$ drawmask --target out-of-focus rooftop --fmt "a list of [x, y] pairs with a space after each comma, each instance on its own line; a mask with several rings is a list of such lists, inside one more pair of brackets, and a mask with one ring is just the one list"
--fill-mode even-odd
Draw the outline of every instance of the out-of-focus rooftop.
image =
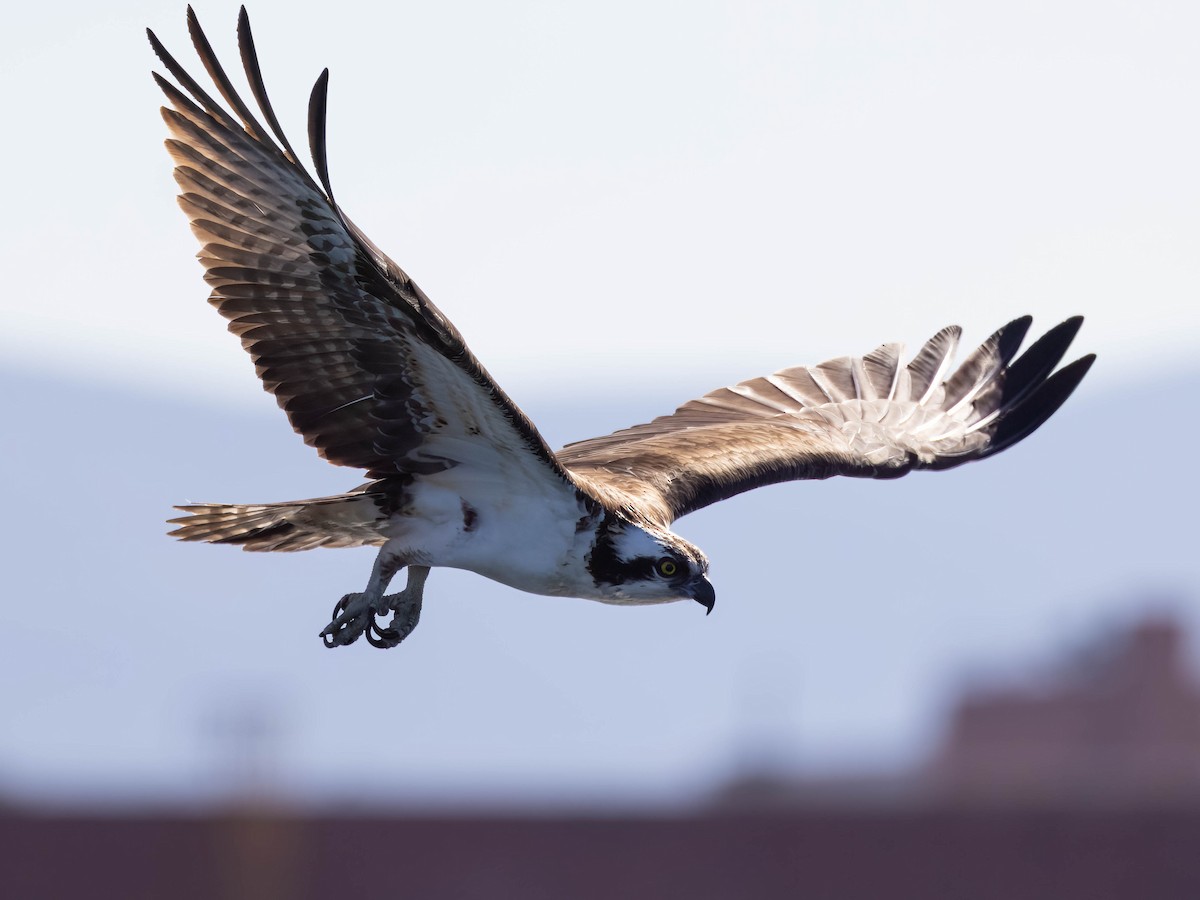
[[1065, 656], [1027, 670], [976, 683], [965, 689], [950, 713], [942, 742], [927, 761], [909, 771], [882, 776], [794, 779], [768, 771], [745, 771], [718, 793], [719, 803], [740, 808], [794, 806], [808, 803], [997, 804], [1081, 804], [1188, 805], [1200, 802], [1200, 684], [1187, 656], [1187, 636], [1176, 621], [1152, 616], [1126, 629], [1104, 633], [1070, 650]]
[[947, 740], [925, 774], [930, 785], [955, 795], [978, 795], [1048, 799], [1078, 797], [1092, 800], [1130, 798], [1171, 802], [1200, 797], [1200, 687], [1184, 656], [1185, 635], [1172, 621], [1147, 620], [1131, 630], [1080, 649], [1057, 670], [1024, 685], [981, 689], [966, 695], [952, 717]]

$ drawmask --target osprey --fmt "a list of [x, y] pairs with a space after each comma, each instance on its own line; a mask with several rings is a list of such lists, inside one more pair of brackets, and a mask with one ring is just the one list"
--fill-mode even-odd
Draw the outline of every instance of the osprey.
[[[395, 647], [416, 627], [430, 567], [463, 568], [521, 590], [630, 606], [693, 599], [711, 611], [715, 601], [705, 554], [670, 530], [675, 518], [761, 485], [839, 475], [892, 479], [914, 469], [945, 469], [998, 453], [1029, 435], [1053, 414], [1078, 385], [1095, 358], [1090, 354], [1056, 370], [1083, 319], [1073, 317], [1050, 330], [1014, 360], [1032, 319], [1020, 317], [998, 330], [956, 368], [951, 364], [961, 330], [943, 328], [904, 366], [898, 344], [808, 367], [795, 367], [718, 389], [652, 421], [554, 451], [470, 351], [459, 332], [408, 276], [349, 220], [333, 197], [326, 160], [325, 122], [328, 70], [321, 72], [310, 97], [308, 131], [315, 181], [283, 133], [269, 101], [244, 7], [237, 22], [241, 62], [262, 121], [233, 87], [190, 7], [187, 26], [199, 58], [226, 107], [214, 100], [148, 30], [153, 49], [179, 86], [154, 73], [171, 106], [163, 108], [182, 206], [198, 239], [213, 303], [253, 358], [259, 376], [307, 443], [331, 463], [366, 470], [368, 482], [344, 494], [283, 503], [185, 505], [172, 534], [184, 540], [231, 544], [257, 552], [368, 545], [380, 547], [365, 591], [344, 595], [321, 634], [327, 646], [348, 645], [364, 634], [377, 647]], [[390, 580], [407, 566], [405, 590], [386, 595]]]

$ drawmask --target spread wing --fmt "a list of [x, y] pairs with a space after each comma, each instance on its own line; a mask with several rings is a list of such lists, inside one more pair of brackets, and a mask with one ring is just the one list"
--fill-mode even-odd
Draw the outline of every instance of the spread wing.
[[569, 445], [557, 457], [585, 488], [615, 506], [625, 506], [662, 525], [704, 506], [759, 486], [786, 481], [844, 475], [891, 478], [917, 468], [944, 469], [1000, 452], [1031, 434], [1059, 408], [1085, 375], [1095, 356], [1087, 355], [1054, 372], [1083, 321], [1073, 317], [1050, 330], [1010, 365], [1032, 320], [1024, 316], [998, 330], [951, 373], [952, 358], [961, 330], [952, 326], [936, 334], [907, 366], [900, 366], [900, 345], [888, 344], [861, 358], [844, 357], [811, 367], [791, 368], [712, 392], [646, 424]]
[[468, 463], [512, 476], [518, 467], [531, 478], [570, 482], [534, 426], [499, 388], [467, 348], [461, 336], [409, 277], [379, 250], [343, 214], [332, 197], [324, 143], [327, 70], [317, 80], [309, 105], [309, 139], [319, 184], [306, 171], [282, 131], [267, 97], [244, 7], [238, 21], [239, 52], [249, 86], [268, 131], [235, 90], [189, 6], [188, 26], [197, 55], [229, 109], [215, 102], [148, 31], [153, 49], [183, 91], [156, 73], [154, 77], [171, 105], [161, 110], [172, 135], [166, 145], [175, 162], [180, 202], [204, 248], [199, 255], [212, 291], [210, 299], [253, 358], [257, 373], [307, 443], [334, 464], [367, 469], [372, 477], [428, 472]]

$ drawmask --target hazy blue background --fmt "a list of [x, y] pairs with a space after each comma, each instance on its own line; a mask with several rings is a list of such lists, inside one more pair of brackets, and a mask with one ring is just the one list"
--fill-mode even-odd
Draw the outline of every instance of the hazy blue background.
[[[1176, 609], [1194, 625], [1200, 605], [1195, 472], [1200, 212], [1198, 11], [1190, 4], [1016, 3], [987, 13], [961, 4], [337, 4], [269, 2], [249, 7], [276, 109], [299, 142], [309, 84], [323, 65], [332, 66], [330, 136], [334, 182], [343, 205], [457, 322], [487, 366], [556, 444], [644, 420], [718, 384], [903, 338], [912, 346], [949, 321], [964, 324], [970, 342], [1025, 311], [1043, 327], [1077, 311], [1089, 316], [1079, 344], [1102, 358], [1074, 400], [1030, 442], [984, 465], [885, 484], [839, 481], [764, 490], [687, 518], [679, 529], [711, 555], [719, 605], [708, 620], [694, 604], [632, 611], [519, 594], [465, 573], [435, 571], [421, 628], [399, 651], [324, 650], [316, 636], [336, 598], [365, 582], [370, 550], [262, 556], [168, 542], [162, 522], [172, 501], [286, 499], [345, 489], [359, 478], [321, 463], [291, 432], [205, 299], [193, 240], [175, 206], [144, 25], [190, 64], [182, 5], [147, 3], [29, 5], [6, 13], [0, 41], [10, 136], [0, 150], [8, 213], [0, 219], [0, 385], [8, 414], [0, 442], [5, 650], [0, 656], [0, 790], [36, 797], [203, 797], [246, 775], [235, 735], [255, 726], [272, 785], [307, 797], [684, 799], [745, 764], [783, 764], [811, 774], [896, 766], [921, 756], [964, 675], [1019, 666], [1149, 607]], [[196, 7], [219, 51], [233, 48], [235, 4]]]

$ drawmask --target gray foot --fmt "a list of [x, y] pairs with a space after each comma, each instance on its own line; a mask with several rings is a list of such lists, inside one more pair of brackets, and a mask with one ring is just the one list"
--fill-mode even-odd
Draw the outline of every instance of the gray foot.
[[[408, 583], [403, 591], [381, 597], [374, 605], [368, 601], [366, 594], [349, 594], [343, 597], [335, 607], [331, 623], [320, 633], [327, 647], [350, 645], [365, 633], [369, 643], [380, 649], [389, 649], [398, 645], [413, 631], [419, 622], [424, 584], [429, 572], [427, 567], [414, 566], [409, 568]], [[389, 611], [395, 612], [387, 627], [381, 627], [375, 616], [384, 615]]]
[[346, 646], [352, 644], [365, 632], [370, 636], [372, 630], [379, 631], [375, 619], [376, 614], [387, 612], [387, 607], [382, 606], [382, 601], [390, 598], [381, 598], [381, 606], [378, 610], [368, 601], [366, 593], [352, 593], [343, 596], [334, 609], [331, 622], [323, 630], [320, 635], [323, 639], [326, 647]]
[[419, 621], [422, 605], [424, 583], [429, 573], [428, 567], [411, 566], [408, 571], [408, 581], [403, 591], [381, 598], [394, 613], [391, 623], [384, 629], [368, 629], [367, 634], [368, 641], [374, 646], [380, 649], [389, 649], [398, 645], [414, 630]]

